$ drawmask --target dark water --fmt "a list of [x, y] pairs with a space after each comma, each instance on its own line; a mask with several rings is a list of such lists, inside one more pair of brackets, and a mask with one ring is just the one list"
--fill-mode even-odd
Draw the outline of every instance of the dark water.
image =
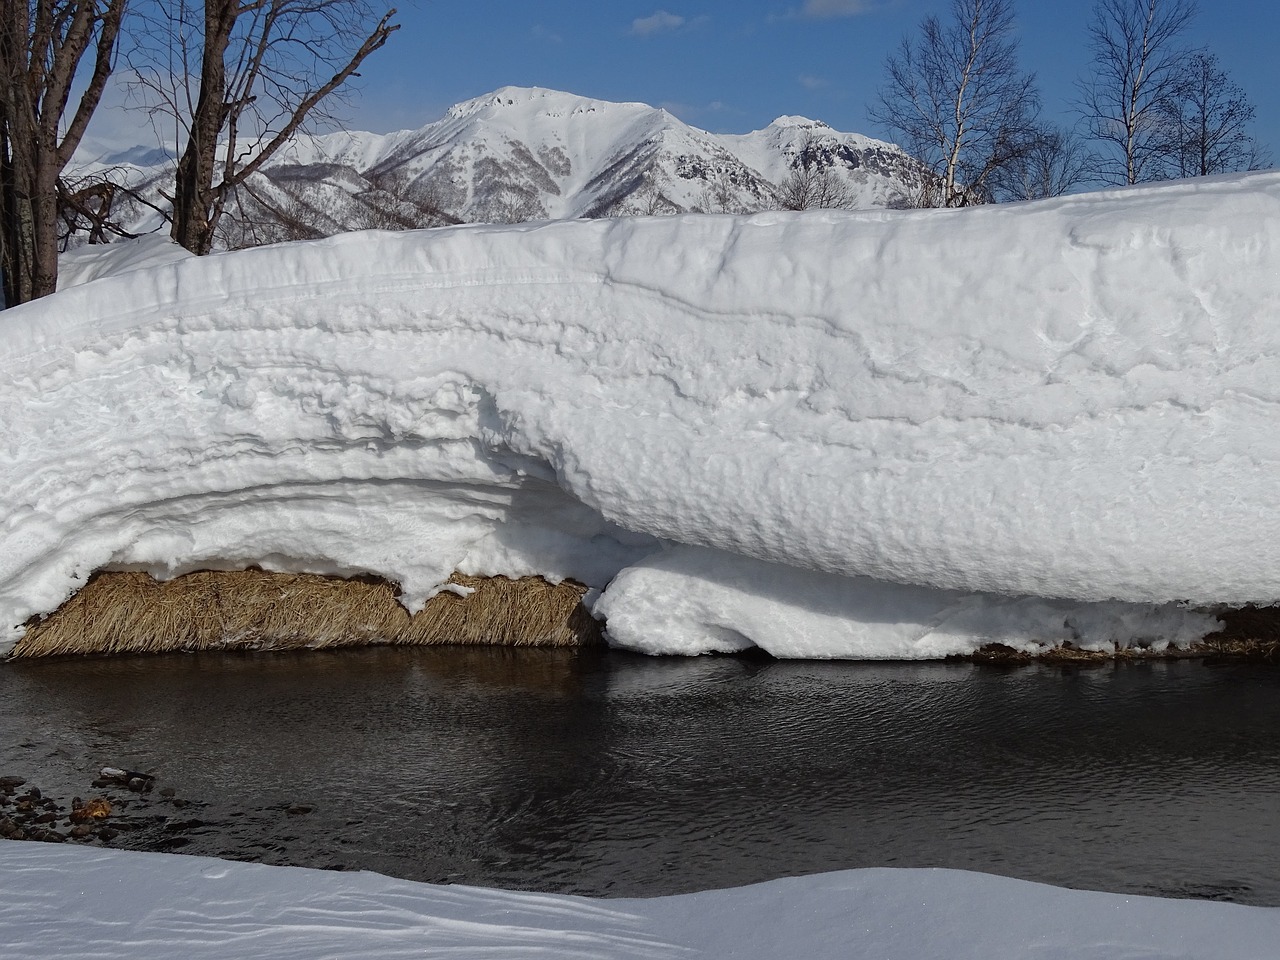
[[[203, 821], [182, 829], [183, 852], [310, 866], [364, 868], [413, 879], [601, 895], [656, 895], [859, 866], [942, 866], [985, 871], [1076, 887], [1280, 905], [1280, 669], [1181, 662], [1077, 668], [779, 662], [727, 658], [653, 659], [616, 654], [454, 648], [267, 655], [194, 655], [0, 665], [0, 775], [26, 775], [50, 793], [91, 795], [88, 783], [104, 763], [143, 770], [196, 804], [170, 816]], [[116, 845], [155, 847], [162, 830], [122, 835]], [[286, 813], [289, 804], [311, 806], [311, 813]]]

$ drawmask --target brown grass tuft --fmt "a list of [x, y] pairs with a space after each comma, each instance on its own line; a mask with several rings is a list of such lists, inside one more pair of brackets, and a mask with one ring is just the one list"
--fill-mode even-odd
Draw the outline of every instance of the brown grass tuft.
[[40, 657], [72, 654], [151, 653], [177, 650], [326, 648], [380, 644], [429, 645], [460, 644], [559, 647], [592, 645], [602, 642], [600, 627], [580, 603], [586, 587], [570, 580], [554, 586], [538, 576], [518, 579], [453, 576], [449, 581], [475, 591], [465, 598], [446, 591], [431, 599], [422, 611], [411, 617], [397, 601], [395, 585], [373, 577], [346, 579], [308, 574], [285, 574], [249, 570], [228, 572], [195, 572], [160, 583], [142, 572], [100, 572], [54, 613], [31, 624], [12, 652], [12, 657]]

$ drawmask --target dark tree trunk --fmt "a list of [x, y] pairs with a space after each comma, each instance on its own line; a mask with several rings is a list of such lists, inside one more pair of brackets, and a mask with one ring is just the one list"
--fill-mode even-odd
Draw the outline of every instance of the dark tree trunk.
[[[55, 292], [57, 284], [58, 180], [79, 143], [98, 104], [109, 76], [126, 0], [0, 0], [0, 221], [0, 266], [3, 272], [6, 307]], [[65, 115], [73, 85], [85, 76], [80, 68], [83, 55], [93, 50], [93, 65], [74, 114]]]
[[[211, 252], [221, 214], [232, 191], [254, 173], [292, 136], [317, 104], [345, 83], [367, 56], [382, 46], [398, 26], [390, 23], [394, 9], [385, 14], [354, 52], [333, 61], [338, 69], [325, 81], [322, 76], [287, 77], [278, 48], [308, 34], [303, 24], [310, 18], [322, 16], [326, 8], [343, 6], [364, 9], [364, 5], [333, 0], [204, 0], [204, 21], [198, 89], [186, 143], [178, 164], [174, 193], [172, 237], [196, 256]], [[260, 96], [268, 98], [282, 124], [273, 134], [265, 134], [266, 142], [241, 153], [237, 133], [242, 112]], [[236, 35], [231, 76], [225, 63], [238, 19], [252, 15], [252, 24]], [[232, 146], [219, 158], [219, 137], [225, 137]], [[344, 47], [350, 36], [340, 33], [332, 40]]]
[[212, 248], [217, 217], [217, 208], [214, 183], [218, 138], [227, 117], [225, 56], [238, 12], [239, 0], [207, 0], [205, 7], [205, 24], [199, 89], [186, 144], [178, 164], [175, 186], [172, 235], [175, 241], [195, 255], [206, 255]]

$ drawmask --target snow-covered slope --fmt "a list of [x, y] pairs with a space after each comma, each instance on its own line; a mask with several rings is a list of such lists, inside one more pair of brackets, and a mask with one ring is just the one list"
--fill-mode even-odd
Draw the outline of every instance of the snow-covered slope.
[[[1024, 648], [1068, 634], [1083, 643], [1184, 640], [1212, 620], [1163, 603], [1280, 601], [1280, 174], [1269, 173], [966, 211], [643, 218], [357, 235], [189, 260], [77, 286], [7, 313], [0, 328], [0, 413], [7, 456], [0, 463], [0, 626], [11, 643], [28, 616], [50, 612], [97, 567], [145, 568], [162, 575], [217, 565], [381, 574], [402, 584], [408, 605], [423, 603], [452, 571], [576, 577], [601, 589], [611, 637], [640, 649], [737, 649], [754, 642], [785, 656], [939, 656], [1011, 633]], [[1010, 599], [1024, 596], [1138, 604], [1085, 606]]]
[[665, 212], [689, 208], [701, 201], [711, 182], [732, 184], [735, 202], [763, 205], [770, 186], [732, 157], [712, 136], [685, 125], [665, 111], [637, 103], [615, 104], [548, 90], [509, 87], [451, 108], [447, 116], [386, 153], [368, 172], [376, 178], [395, 177], [415, 187], [446, 195], [445, 206], [465, 220], [493, 221], [594, 216], [620, 209], [623, 201], [646, 183], [656, 192], [652, 205], [670, 203]]
[[[807, 147], [808, 158], [848, 186], [847, 206], [864, 207], [902, 205], [919, 192], [924, 169], [896, 147], [800, 118], [782, 118], [764, 130], [741, 136], [717, 136], [687, 125], [664, 110], [639, 103], [613, 103], [540, 88], [507, 87], [452, 107], [445, 117], [418, 130], [381, 135], [360, 132], [298, 137], [281, 150], [230, 207], [226, 245], [239, 246], [260, 240], [297, 239], [374, 226], [434, 226], [444, 222], [498, 222], [692, 211], [739, 213], [779, 208], [778, 187], [793, 173]], [[164, 204], [158, 192], [171, 176], [165, 166], [139, 167], [140, 150], [79, 167], [77, 175], [93, 176], [110, 171], [136, 185], [154, 202]], [[155, 221], [152, 212], [141, 206], [129, 214], [142, 229]]]
[[854, 956], [887, 960], [1028, 960], [1116, 960], [1122, 958], [1253, 960], [1273, 956], [1280, 929], [1278, 909], [1067, 890], [1018, 880], [949, 870], [865, 869], [772, 881], [748, 887], [649, 899], [594, 900], [578, 897], [415, 883], [367, 873], [339, 873], [179, 856], [8, 842], [0, 844], [0, 922], [9, 956], [135, 960], [139, 956], [182, 957], [191, 960], [310, 960], [317, 957], [374, 960], [471, 957], [648, 960], [661, 958], [846, 960]]
[[802, 117], [785, 116], [777, 119], [764, 129], [743, 135], [721, 135], [717, 138], [740, 160], [775, 185], [782, 184], [807, 161], [821, 169], [834, 171], [848, 187], [850, 208], [910, 206], [912, 200], [923, 191], [925, 171], [921, 163], [908, 155], [895, 145], [853, 133], [835, 131], [823, 122]]

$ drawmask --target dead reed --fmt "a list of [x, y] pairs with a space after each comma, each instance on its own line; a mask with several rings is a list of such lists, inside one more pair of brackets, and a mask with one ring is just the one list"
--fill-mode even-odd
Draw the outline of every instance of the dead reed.
[[413, 617], [397, 602], [395, 585], [374, 577], [347, 579], [307, 574], [285, 574], [248, 570], [227, 572], [195, 572], [160, 583], [142, 572], [100, 572], [50, 616], [30, 623], [10, 656], [39, 657], [74, 654], [154, 653], [178, 650], [327, 648], [381, 644], [573, 647], [602, 643], [600, 627], [580, 603], [586, 587], [570, 580], [554, 585], [539, 577], [514, 579], [453, 576], [450, 581], [474, 591], [465, 597], [445, 591], [432, 599]]

